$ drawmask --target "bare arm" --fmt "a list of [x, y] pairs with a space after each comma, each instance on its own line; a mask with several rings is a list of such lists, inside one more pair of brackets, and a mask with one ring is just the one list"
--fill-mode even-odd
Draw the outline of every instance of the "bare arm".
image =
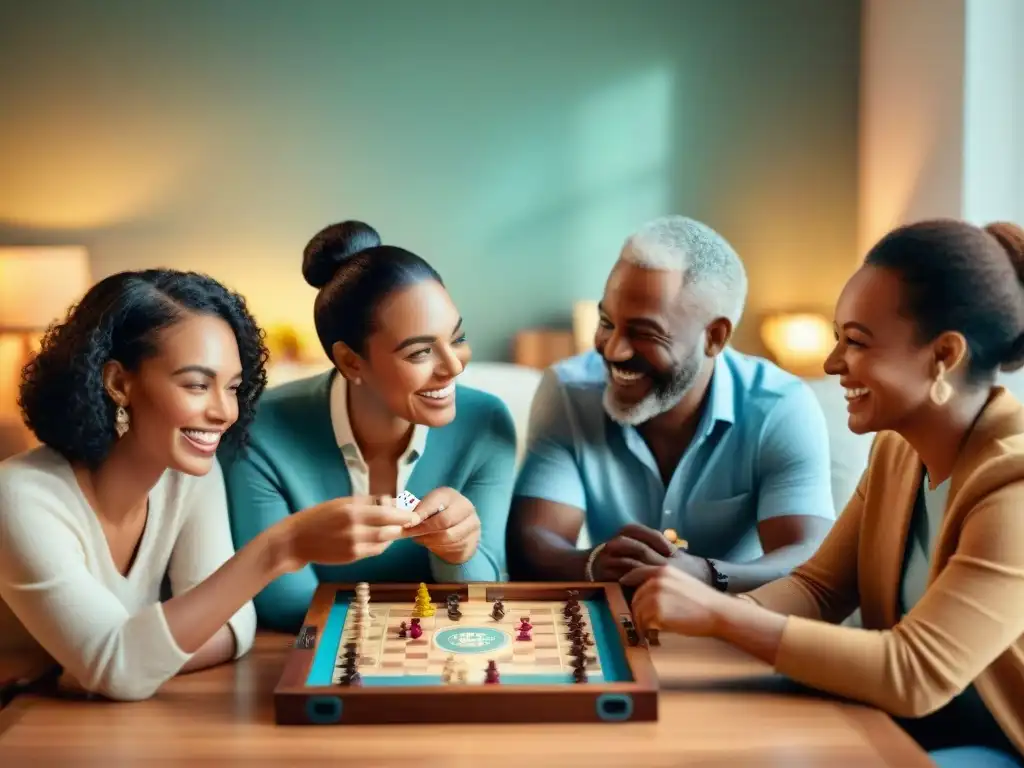
[[586, 496], [573, 448], [572, 418], [557, 376], [549, 369], [541, 381], [531, 407], [526, 456], [517, 481], [506, 532], [506, 545], [510, 578], [517, 580], [583, 580], [585, 564], [590, 552], [577, 550], [577, 544], [585, 519]]
[[764, 555], [748, 563], [715, 563], [718, 569], [728, 574], [730, 592], [744, 592], [783, 577], [814, 554], [835, 521], [827, 427], [818, 401], [806, 386], [800, 385], [787, 393], [774, 407], [766, 419], [760, 439], [758, 460], [757, 527]]
[[584, 570], [590, 550], [578, 550], [577, 543], [584, 520], [583, 510], [575, 507], [532, 497], [518, 497], [513, 500], [507, 532], [509, 575], [512, 580], [581, 581], [585, 579]]

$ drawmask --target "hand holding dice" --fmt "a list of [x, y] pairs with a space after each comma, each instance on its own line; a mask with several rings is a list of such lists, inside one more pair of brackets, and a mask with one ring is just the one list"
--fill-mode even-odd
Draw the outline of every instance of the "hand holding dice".
[[410, 525], [419, 521], [412, 510], [398, 508], [390, 497], [367, 496], [332, 499], [289, 516], [281, 525], [282, 536], [278, 537], [279, 550], [276, 559], [277, 565], [286, 572], [297, 570], [309, 563], [332, 564], [346, 564], [382, 553], [396, 540], [403, 537]]
[[453, 488], [442, 487], [432, 491], [415, 505], [414, 514], [416, 520], [406, 526], [405, 536], [412, 538], [445, 561], [454, 564], [464, 563], [476, 552], [480, 538], [480, 522], [475, 509], [471, 502]]

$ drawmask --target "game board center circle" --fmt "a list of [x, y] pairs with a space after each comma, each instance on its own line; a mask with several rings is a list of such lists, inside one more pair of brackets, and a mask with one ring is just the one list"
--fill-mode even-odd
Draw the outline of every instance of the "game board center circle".
[[465, 627], [449, 627], [434, 633], [433, 640], [436, 645], [445, 652], [460, 654], [473, 654], [493, 652], [506, 646], [510, 641], [510, 636], [505, 632], [489, 627], [479, 627], [467, 626]]

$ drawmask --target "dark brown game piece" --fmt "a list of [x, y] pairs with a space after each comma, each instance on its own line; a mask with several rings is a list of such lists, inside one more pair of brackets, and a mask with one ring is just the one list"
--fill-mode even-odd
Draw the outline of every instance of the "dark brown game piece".
[[569, 630], [568, 635], [569, 639], [573, 641], [578, 641], [582, 643], [582, 630], [578, 628], [574, 628]]
[[630, 646], [635, 646], [639, 645], [640, 638], [638, 632], [632, 625], [626, 629], [627, 640]]
[[347, 674], [341, 681], [342, 685], [353, 686], [362, 686], [362, 679], [360, 673], [354, 670], [351, 674]]
[[582, 641], [585, 646], [594, 646], [595, 643], [591, 636], [589, 632], [582, 632]]
[[505, 612], [503, 602], [499, 599], [494, 602], [491, 615], [496, 621], [500, 621], [504, 618]]
[[588, 681], [588, 678], [585, 669], [582, 667], [578, 667], [573, 669], [573, 677], [574, 683], [584, 683]]
[[397, 636], [400, 638], [407, 638], [408, 628], [407, 623], [404, 621], [402, 621], [399, 626]]

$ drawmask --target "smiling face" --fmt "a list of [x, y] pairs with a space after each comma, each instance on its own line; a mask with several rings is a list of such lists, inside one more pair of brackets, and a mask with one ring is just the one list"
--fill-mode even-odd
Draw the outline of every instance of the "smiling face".
[[393, 415], [411, 423], [437, 427], [450, 423], [455, 417], [455, 380], [471, 359], [471, 350], [462, 328], [462, 320], [446, 289], [437, 281], [427, 280], [395, 291], [376, 308], [375, 329], [366, 342], [366, 356], [359, 360], [347, 353], [341, 366], [350, 378], [356, 375]]
[[106, 387], [116, 402], [125, 403], [130, 416], [130, 429], [118, 444], [158, 465], [193, 475], [203, 475], [212, 468], [220, 438], [238, 418], [237, 389], [241, 381], [242, 367], [235, 335], [227, 323], [217, 316], [186, 314], [181, 320], [156, 333], [156, 354], [144, 359], [135, 371], [126, 371], [116, 362], [108, 364], [104, 372]]
[[638, 425], [673, 408], [692, 386], [707, 359], [705, 311], [684, 287], [681, 272], [643, 268], [620, 260], [611, 272], [600, 306], [600, 318], [594, 345], [604, 359], [608, 370], [608, 383], [604, 396], [604, 406], [611, 418], [620, 423]]
[[850, 431], [861, 434], [885, 430], [898, 430], [925, 408], [931, 407], [930, 392], [936, 373], [936, 343], [921, 344], [913, 321], [900, 313], [901, 285], [896, 273], [883, 268], [864, 266], [849, 280], [838, 301], [835, 317], [837, 343], [825, 364], [826, 373], [838, 376], [847, 395]]

